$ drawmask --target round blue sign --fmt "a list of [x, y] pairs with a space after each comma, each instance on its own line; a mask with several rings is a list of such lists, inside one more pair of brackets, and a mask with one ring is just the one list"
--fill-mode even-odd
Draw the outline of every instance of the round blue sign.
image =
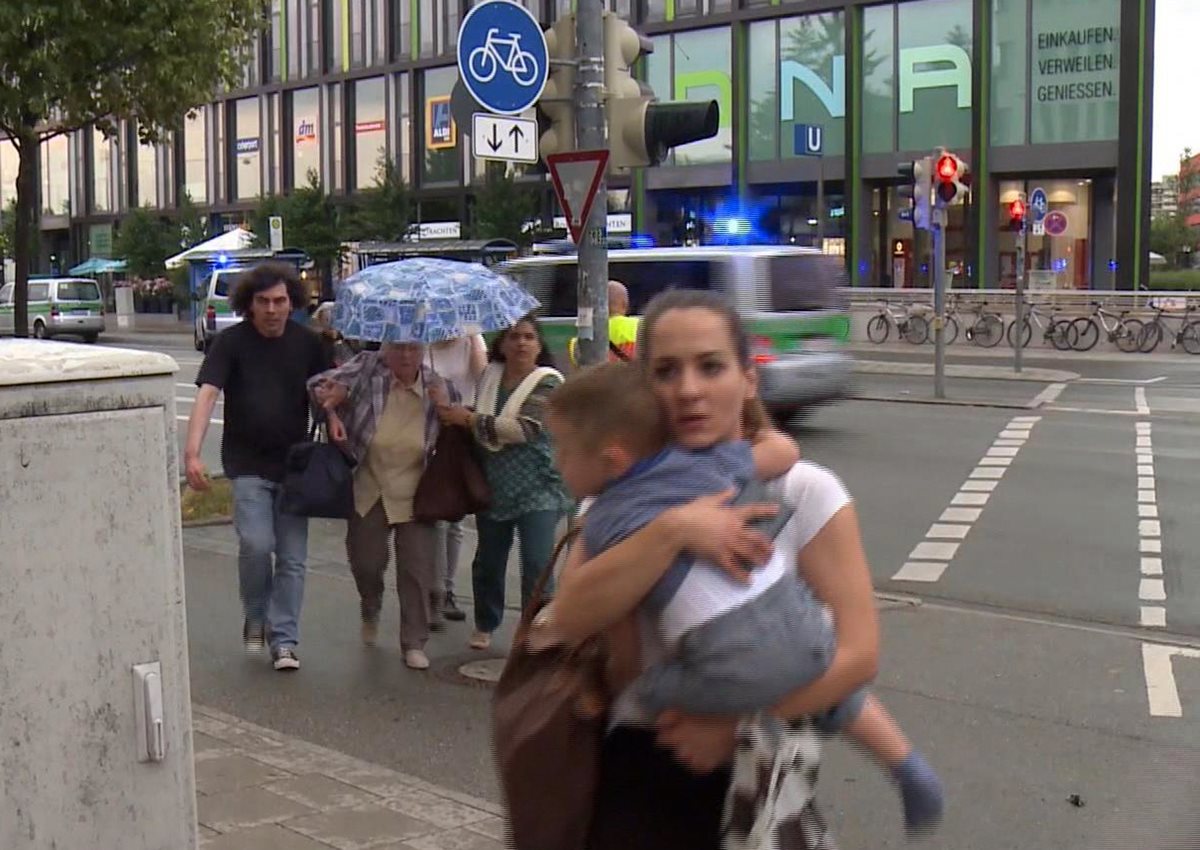
[[468, 90], [478, 103], [494, 113], [516, 115], [533, 106], [541, 95], [548, 78], [549, 68], [548, 53], [545, 36], [536, 18], [524, 7], [508, 0], [487, 0], [472, 8], [466, 15], [458, 32], [457, 55], [460, 76]]

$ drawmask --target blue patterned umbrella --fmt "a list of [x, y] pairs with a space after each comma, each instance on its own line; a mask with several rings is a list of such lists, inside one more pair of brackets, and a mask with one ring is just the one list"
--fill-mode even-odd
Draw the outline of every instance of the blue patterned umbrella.
[[431, 343], [508, 328], [538, 307], [540, 302], [513, 281], [479, 264], [429, 258], [414, 258], [370, 266], [347, 278], [338, 289], [333, 326], [348, 338], [372, 342], [414, 342]]

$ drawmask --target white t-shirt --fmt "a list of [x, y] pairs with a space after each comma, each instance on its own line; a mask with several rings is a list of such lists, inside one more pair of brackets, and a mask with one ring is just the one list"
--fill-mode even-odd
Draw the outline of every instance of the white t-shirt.
[[476, 379], [470, 375], [471, 356], [475, 350], [486, 348], [482, 336], [459, 337], [447, 344], [434, 344], [427, 347], [425, 365], [432, 368], [434, 372], [451, 383], [460, 394], [463, 404], [469, 407], [475, 405]]
[[[852, 498], [837, 475], [824, 467], [808, 461], [800, 461], [768, 487], [773, 495], [794, 508], [794, 514], [775, 541], [776, 555], [786, 557], [790, 569], [795, 571], [797, 555]], [[611, 725], [650, 726], [654, 720], [643, 712], [631, 692], [627, 691], [618, 697], [612, 713]], [[643, 670], [663, 658], [668, 650], [658, 640], [656, 627], [639, 613], [639, 626]]]

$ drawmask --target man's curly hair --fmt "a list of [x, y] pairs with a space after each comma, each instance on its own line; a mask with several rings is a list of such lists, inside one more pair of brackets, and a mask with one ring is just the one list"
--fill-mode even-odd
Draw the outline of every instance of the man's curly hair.
[[308, 294], [294, 266], [284, 262], [268, 261], [259, 264], [245, 271], [239, 278], [230, 301], [231, 308], [238, 314], [250, 316], [255, 294], [272, 288], [281, 283], [285, 283], [293, 309], [305, 308], [308, 299]]

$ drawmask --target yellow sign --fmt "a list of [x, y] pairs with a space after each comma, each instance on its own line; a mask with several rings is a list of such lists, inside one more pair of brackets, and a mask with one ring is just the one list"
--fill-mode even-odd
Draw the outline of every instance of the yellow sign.
[[441, 150], [455, 148], [457, 141], [457, 129], [451, 113], [451, 100], [450, 95], [430, 97], [426, 99], [426, 146], [428, 150]]

